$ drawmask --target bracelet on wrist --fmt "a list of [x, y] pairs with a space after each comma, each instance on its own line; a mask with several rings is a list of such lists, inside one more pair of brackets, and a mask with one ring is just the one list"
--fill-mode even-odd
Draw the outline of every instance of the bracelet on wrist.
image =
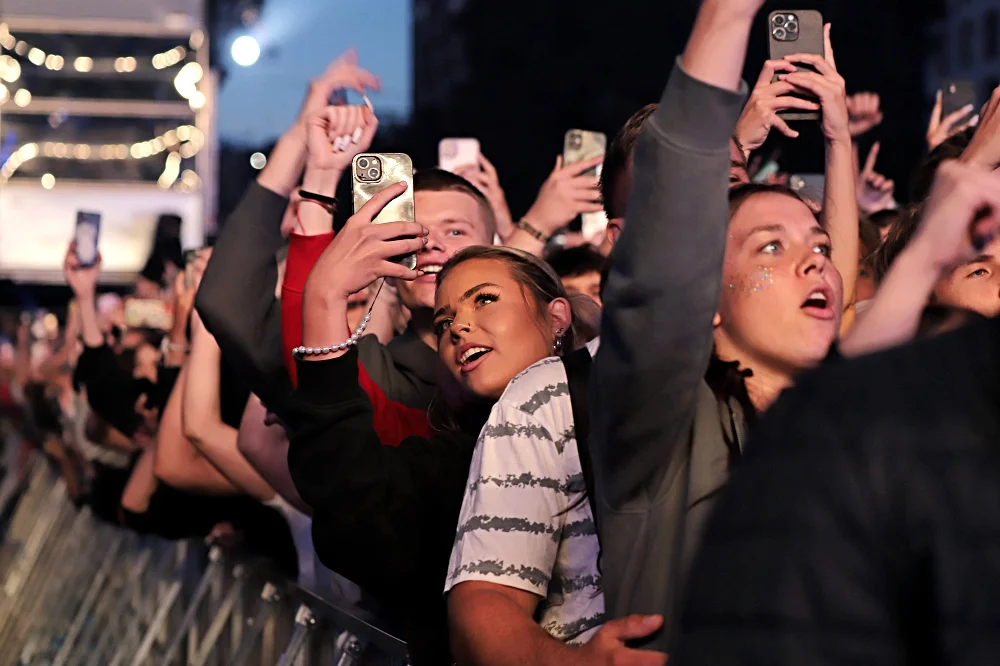
[[514, 225], [534, 238], [544, 244], [548, 242], [550, 236], [543, 233], [529, 223], [523, 218]]
[[181, 352], [188, 353], [189, 349], [189, 345], [186, 343], [175, 343], [170, 341], [169, 337], [164, 337], [161, 346], [161, 352], [164, 356], [171, 352]]
[[357, 344], [358, 341], [369, 323], [371, 316], [371, 310], [369, 310], [358, 327], [347, 340], [339, 344], [325, 347], [312, 347], [300, 346], [293, 349], [292, 354], [294, 358], [301, 359], [307, 356], [318, 355], [322, 355], [345, 350]]
[[336, 212], [338, 203], [336, 197], [332, 197], [312, 192], [304, 189], [300, 189], [299, 193], [303, 200], [316, 203], [322, 206], [332, 215]]

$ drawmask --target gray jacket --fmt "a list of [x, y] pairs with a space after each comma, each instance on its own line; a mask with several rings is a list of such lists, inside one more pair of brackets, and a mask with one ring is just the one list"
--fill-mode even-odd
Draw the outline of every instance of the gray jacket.
[[624, 230], [615, 248], [613, 265], [605, 291], [600, 350], [596, 356], [591, 384], [592, 426], [591, 443], [602, 550], [602, 575], [609, 618], [634, 613], [663, 613], [666, 629], [648, 645], [667, 652], [684, 573], [697, 545], [714, 498], [728, 478], [732, 446], [740, 447], [743, 416], [734, 400], [720, 402], [704, 380], [713, 350], [713, 318], [718, 306], [729, 215], [727, 200], [730, 138], [746, 95], [709, 86], [690, 77], [676, 64], [658, 108], [646, 122], [634, 150], [634, 180]]

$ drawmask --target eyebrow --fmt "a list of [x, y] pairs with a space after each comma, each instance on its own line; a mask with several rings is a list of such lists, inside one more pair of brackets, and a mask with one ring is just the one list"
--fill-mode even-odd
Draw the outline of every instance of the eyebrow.
[[[459, 303], [465, 301], [480, 290], [486, 287], [497, 287], [499, 286], [493, 283], [486, 282], [475, 286], [466, 291], [459, 299]], [[452, 309], [451, 306], [445, 306], [436, 310], [433, 316], [434, 319], [446, 313]]]
[[995, 256], [991, 254], [981, 254], [976, 257], [964, 263], [963, 266], [966, 266], [977, 263], [984, 263], [992, 261], [995, 259]]
[[[787, 228], [782, 224], [769, 224], [755, 227], [747, 233], [743, 240], [745, 242], [758, 233], [770, 233], [785, 232]], [[811, 228], [808, 233], [812, 236], [822, 236], [829, 239], [831, 235], [824, 229], [818, 225]]]

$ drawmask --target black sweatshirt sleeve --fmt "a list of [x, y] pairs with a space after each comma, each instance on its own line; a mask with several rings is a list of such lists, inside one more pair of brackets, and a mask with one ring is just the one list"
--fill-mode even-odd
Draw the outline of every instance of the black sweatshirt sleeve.
[[354, 348], [348, 354], [330, 361], [298, 362], [298, 386], [293, 400], [292, 436], [289, 449], [289, 467], [293, 481], [304, 501], [314, 508], [313, 523], [314, 546], [324, 564], [378, 596], [399, 599], [412, 591], [442, 590], [474, 443], [473, 437], [440, 435], [430, 439], [408, 437], [397, 447], [383, 447], [373, 427], [373, 407], [358, 383], [358, 355]]
[[276, 254], [283, 242], [280, 225], [288, 200], [254, 182], [250, 186], [240, 204], [228, 219], [215, 246], [197, 295], [196, 307], [207, 328], [217, 340], [223, 356], [246, 384], [270, 410], [283, 417], [292, 388], [282, 355], [280, 306], [275, 296], [277, 277]]
[[88, 403], [95, 413], [125, 435], [131, 437], [138, 427], [140, 419], [135, 410], [135, 403], [138, 397], [135, 381], [131, 374], [119, 365], [112, 349], [106, 345], [99, 347], [85, 347], [79, 359], [75, 379], [86, 387]]

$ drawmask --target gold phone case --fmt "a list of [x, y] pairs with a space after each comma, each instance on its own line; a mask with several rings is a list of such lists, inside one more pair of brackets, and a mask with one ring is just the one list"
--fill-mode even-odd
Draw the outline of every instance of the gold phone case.
[[[374, 224], [390, 222], [414, 222], [413, 177], [412, 159], [406, 154], [391, 153], [357, 154], [352, 163], [352, 187], [353, 209], [355, 213], [376, 194], [386, 187], [404, 180], [408, 186], [405, 192], [389, 203], [373, 220]], [[391, 260], [414, 270], [416, 263], [416, 253], [399, 257], [395, 257]]]
[[[604, 156], [606, 151], [607, 139], [606, 135], [600, 132], [572, 129], [566, 132], [564, 139], [563, 162], [564, 166], [574, 164], [595, 157]], [[600, 166], [584, 173], [587, 175], [596, 176], [600, 175]]]

